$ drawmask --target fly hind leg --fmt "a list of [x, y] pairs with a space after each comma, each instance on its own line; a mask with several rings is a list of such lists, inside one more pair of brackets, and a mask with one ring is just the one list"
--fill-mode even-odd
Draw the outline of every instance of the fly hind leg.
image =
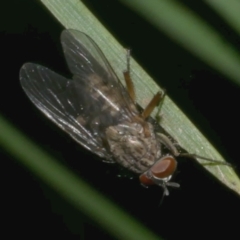
[[[130, 96], [134, 103], [136, 103], [136, 96], [133, 82], [132, 81], [130, 74], [130, 61], [131, 53], [130, 49], [127, 49], [127, 56], [126, 54], [127, 60], [127, 69], [123, 72], [126, 84], [127, 90]], [[152, 99], [143, 111], [141, 115], [143, 118], [144, 119], [145, 119], [150, 116], [150, 115], [156, 106], [163, 100], [165, 93], [165, 91], [161, 92], [158, 92]]]
[[165, 91], [161, 92], [157, 92], [151, 100], [147, 106], [146, 106], [141, 115], [142, 115], [143, 119], [145, 119], [149, 117], [153, 111], [155, 107], [159, 105], [159, 103], [163, 100], [165, 93]]
[[127, 56], [126, 54], [127, 62], [127, 69], [123, 72], [126, 84], [127, 90], [130, 96], [134, 103], [136, 102], [136, 97], [135, 92], [134, 85], [131, 78], [130, 73], [130, 59], [131, 53], [130, 49], [127, 49]]

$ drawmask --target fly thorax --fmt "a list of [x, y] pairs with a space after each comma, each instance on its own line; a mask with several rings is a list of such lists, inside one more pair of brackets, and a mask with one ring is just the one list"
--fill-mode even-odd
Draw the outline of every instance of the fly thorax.
[[[108, 127], [106, 131], [106, 136], [110, 149], [111, 153], [113, 154], [116, 161], [123, 166], [137, 173], [141, 173], [147, 170], [151, 166], [155, 163], [156, 159], [159, 159], [161, 153], [160, 150], [160, 143], [156, 139], [153, 129], [153, 127], [150, 123], [146, 123], [144, 127], [140, 124], [135, 122], [133, 123], [128, 122], [126, 123]], [[144, 129], [147, 127], [150, 134], [146, 135]]]

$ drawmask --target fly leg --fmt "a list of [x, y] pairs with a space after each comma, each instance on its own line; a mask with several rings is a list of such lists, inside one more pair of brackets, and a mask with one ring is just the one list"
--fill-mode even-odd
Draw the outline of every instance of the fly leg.
[[127, 56], [126, 54], [127, 62], [127, 69], [123, 72], [126, 84], [127, 90], [130, 96], [134, 103], [136, 102], [136, 97], [135, 92], [134, 85], [131, 78], [130, 73], [130, 58], [131, 54], [130, 49], [127, 49]]
[[[134, 103], [136, 102], [136, 96], [133, 82], [132, 81], [130, 74], [130, 59], [131, 53], [129, 49], [127, 49], [127, 69], [123, 72], [126, 84], [127, 90]], [[142, 113], [141, 116], [145, 119], [150, 116], [150, 115], [154, 109], [162, 100], [165, 94], [165, 92], [161, 93], [162, 92], [158, 92], [152, 99]]]
[[155, 107], [159, 105], [159, 104], [163, 99], [165, 94], [164, 90], [163, 92], [157, 92], [147, 106], [146, 106], [141, 115], [143, 118], [144, 119], [145, 119], [150, 116]]
[[191, 159], [196, 160], [196, 158], [198, 158], [217, 165], [217, 164], [224, 165], [228, 166], [233, 167], [232, 164], [228, 163], [229, 162], [224, 162], [217, 160], [204, 157], [196, 154], [190, 153], [182, 153], [178, 151], [178, 150], [172, 141], [165, 135], [161, 133], [157, 133], [158, 138], [160, 142], [166, 146], [175, 157], [186, 157]]
[[171, 153], [176, 157], [177, 157], [181, 154], [180, 153], [174, 144], [166, 135], [161, 133], [157, 133], [158, 138], [161, 143], [170, 150]]

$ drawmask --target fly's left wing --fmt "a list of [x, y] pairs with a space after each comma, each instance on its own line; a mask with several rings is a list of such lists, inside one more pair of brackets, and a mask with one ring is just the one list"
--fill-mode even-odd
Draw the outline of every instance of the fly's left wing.
[[25, 63], [20, 70], [20, 81], [24, 91], [37, 108], [43, 112], [46, 116], [54, 122], [74, 139], [79, 143], [89, 150], [102, 157], [107, 161], [112, 162], [111, 156], [106, 150], [99, 135], [95, 134], [85, 127], [83, 122], [79, 118], [81, 111], [81, 106], [78, 101], [80, 92], [76, 91], [76, 86], [74, 86], [73, 82], [43, 66], [31, 63]]

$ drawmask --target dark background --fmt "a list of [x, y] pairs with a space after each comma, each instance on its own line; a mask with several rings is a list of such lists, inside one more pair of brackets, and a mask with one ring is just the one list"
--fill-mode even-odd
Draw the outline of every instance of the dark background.
[[[72, 169], [100, 192], [120, 206], [152, 230], [166, 239], [174, 239], [179, 238], [194, 239], [195, 235], [206, 238], [219, 237], [231, 238], [239, 233], [239, 224], [235, 219], [239, 217], [240, 210], [239, 205], [240, 201], [238, 197], [219, 183], [195, 163], [185, 160], [180, 161], [177, 175], [175, 180], [181, 184], [181, 189], [171, 189], [170, 196], [165, 198], [160, 207], [158, 206], [161, 198], [162, 190], [156, 187], [145, 189], [141, 187], [137, 179], [131, 180], [117, 177], [118, 172], [117, 168], [103, 163], [95, 156], [76, 144], [40, 113], [29, 101], [22, 90], [19, 83], [19, 69], [26, 62], [34, 62], [44, 65], [62, 74], [68, 74], [60, 44], [59, 37], [63, 28], [39, 2], [30, 0], [20, 1], [7, 1], [0, 8], [1, 79], [0, 96], [0, 111], [2, 115], [45, 150], [51, 154], [68, 167]], [[205, 64], [177, 45], [133, 12], [113, 0], [98, 1], [84, 1], [98, 18], [119, 41], [122, 45], [133, 49], [133, 56], [154, 79], [158, 80], [162, 87], [167, 88], [167, 93], [182, 110], [217, 148], [229, 162], [239, 166], [239, 156], [238, 139], [240, 118], [236, 113], [240, 96], [239, 87], [235, 85]], [[78, 213], [46, 185], [42, 183], [26, 169], [21, 166], [6, 152], [0, 148], [2, 182], [1, 193], [2, 207], [1, 214], [4, 224], [2, 234], [7, 233], [9, 237], [17, 235], [25, 238], [37, 236], [50, 237], [79, 238], [84, 231], [85, 239], [92, 239], [98, 233], [98, 238], [111, 239], [88, 218]], [[187, 0], [183, 2], [207, 21], [238, 49], [239, 45], [239, 38], [224, 21], [203, 3], [198, 3]], [[83, 229], [79, 228], [80, 220], [84, 222]]]

